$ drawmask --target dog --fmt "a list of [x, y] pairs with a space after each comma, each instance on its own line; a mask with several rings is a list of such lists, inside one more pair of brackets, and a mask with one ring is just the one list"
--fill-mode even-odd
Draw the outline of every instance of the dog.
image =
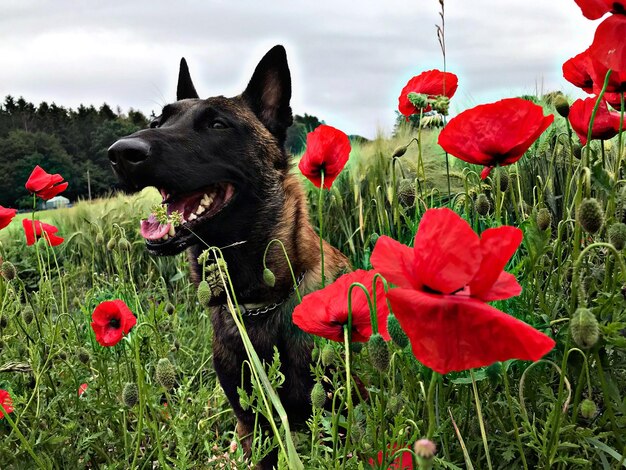
[[[292, 276], [281, 247], [275, 243], [270, 246], [266, 264], [275, 276], [274, 287], [263, 282], [263, 253], [271, 240], [278, 239], [284, 244], [302, 295], [321, 286], [320, 240], [309, 221], [306, 197], [299, 177], [292, 172], [291, 158], [285, 150], [286, 131], [293, 122], [291, 107], [291, 79], [285, 49], [278, 44], [260, 60], [243, 94], [230, 98], [222, 96], [200, 99], [193, 84], [185, 58], [181, 59], [177, 88], [177, 101], [167, 105], [149, 127], [117, 141], [107, 150], [110, 162], [123, 187], [132, 192], [151, 185], [159, 190], [170, 215], [176, 210], [183, 219], [178, 227], [160, 223], [154, 215], [142, 222], [141, 232], [149, 252], [155, 255], [174, 255], [186, 250], [195, 284], [202, 278], [202, 269], [197, 260], [206, 245], [224, 247], [223, 253], [239, 304], [243, 304], [243, 322], [254, 347], [262, 361], [271, 362], [275, 346], [278, 350], [285, 380], [278, 392], [291, 423], [302, 425], [311, 414], [310, 391], [313, 385], [310, 369], [313, 340], [292, 323], [292, 311], [297, 303]], [[247, 358], [242, 341], [231, 315], [225, 308], [226, 298], [224, 293], [211, 297], [210, 304], [213, 333], [214, 369], [237, 418], [237, 429], [245, 453], [249, 456], [255, 415], [241, 408], [237, 387], [251, 391], [250, 377], [246, 367], [242, 384], [242, 365]], [[348, 260], [335, 248], [323, 242], [325, 277], [333, 279], [349, 268]], [[272, 469], [277, 463], [277, 452], [273, 451], [260, 462], [257, 469]]]

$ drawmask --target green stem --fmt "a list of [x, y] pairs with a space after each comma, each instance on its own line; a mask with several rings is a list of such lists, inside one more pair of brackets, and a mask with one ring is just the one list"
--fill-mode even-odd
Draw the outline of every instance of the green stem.
[[344, 343], [345, 351], [346, 373], [346, 395], [348, 412], [346, 430], [346, 440], [344, 446], [344, 451], [342, 469], [345, 469], [349, 445], [348, 444], [350, 437], [352, 418], [352, 411], [351, 380], [350, 355], [350, 341], [351, 327], [351, 313], [349, 310], [348, 325], [344, 325]]
[[323, 214], [322, 207], [323, 201], [324, 179], [324, 172], [322, 169], [321, 174], [321, 184], [319, 189], [318, 202], [318, 216], [319, 230], [320, 244], [321, 266], [321, 285], [323, 289], [325, 286], [325, 266], [324, 257], [323, 234], [323, 220], [322, 218]]
[[24, 436], [11, 418], [9, 414], [5, 412], [4, 408], [0, 405], [0, 416], [4, 415], [4, 417], [7, 421], [21, 442], [33, 459], [39, 468], [47, 468], [43, 463], [37, 456], [28, 441]]
[[432, 370], [432, 375], [427, 394], [427, 400], [428, 422], [427, 439], [432, 439], [436, 428], [436, 422], [435, 405], [434, 400], [435, 390], [438, 378], [438, 373]]
[[505, 392], [511, 420], [512, 421], [514, 434], [518, 448], [523, 464], [524, 470], [528, 470], [528, 466], [519, 434], [518, 427], [516, 420], [515, 415], [513, 408], [508, 379], [507, 371], [505, 369], [503, 372], [503, 376], [505, 388]]
[[484, 423], [481, 404], [479, 397], [476, 383], [472, 368], [470, 370], [470, 375], [472, 380], [472, 384], [478, 417], [479, 421], [480, 429], [489, 470], [492, 470], [492, 466], [485, 428]]

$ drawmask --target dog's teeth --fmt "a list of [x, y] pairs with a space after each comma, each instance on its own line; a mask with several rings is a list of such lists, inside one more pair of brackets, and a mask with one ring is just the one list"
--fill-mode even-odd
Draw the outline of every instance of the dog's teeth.
[[162, 240], [166, 241], [167, 239], [168, 241], [169, 236], [170, 235], [166, 234], [162, 237]]
[[168, 233], [170, 237], [173, 237], [175, 234], [175, 227], [172, 225], [170, 225], [169, 232], [170, 233]]
[[200, 215], [206, 210], [201, 204], [197, 209], [195, 213], [195, 214]]
[[189, 217], [189, 221], [192, 221], [197, 219], [197, 215], [192, 213]]

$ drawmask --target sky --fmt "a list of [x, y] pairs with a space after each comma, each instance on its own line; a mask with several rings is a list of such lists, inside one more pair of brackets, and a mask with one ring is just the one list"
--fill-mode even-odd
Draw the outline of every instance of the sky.
[[[400, 90], [412, 76], [434, 68], [443, 69], [443, 58], [434, 27], [441, 22], [439, 0], [312, 0], [180, 0], [175, 2], [159, 0], [108, 1], [84, 0], [1, 0], [0, 5], [0, 96], [21, 96], [37, 104], [42, 101], [70, 107], [86, 104], [119, 106], [159, 114], [162, 105], [174, 101], [179, 59], [186, 57], [196, 88], [202, 98], [217, 95], [234, 96], [243, 91], [259, 59], [275, 44], [285, 45], [292, 77], [292, 108], [295, 114], [310, 113], [350, 134], [359, 134], [369, 138], [392, 129]], [[459, 88], [451, 105], [451, 113], [506, 97], [559, 90], [577, 97], [579, 92], [562, 78], [561, 63], [589, 47], [597, 24], [584, 18], [573, 0], [445, 0], [446, 69], [459, 75]]]

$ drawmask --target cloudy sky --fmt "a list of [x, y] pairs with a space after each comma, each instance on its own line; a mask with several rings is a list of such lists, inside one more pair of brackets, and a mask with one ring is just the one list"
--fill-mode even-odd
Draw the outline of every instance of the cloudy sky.
[[[65, 0], [2, 0], [0, 4], [0, 97], [10, 94], [38, 103], [43, 100], [75, 108], [79, 103], [137, 108], [147, 113], [174, 99], [179, 57], [186, 56], [199, 94], [234, 96], [243, 90], [259, 58], [278, 42], [286, 46], [292, 75], [294, 112], [314, 114], [344, 131], [373, 137], [378, 130], [391, 130], [399, 91], [411, 77], [425, 70], [444, 67], [434, 25], [440, 21], [438, 0], [312, 0], [182, 0], [178, 1], [142, 0], [125, 1]], [[511, 95], [558, 90], [576, 95], [575, 89], [562, 79], [561, 62], [585, 49], [591, 42], [597, 22], [586, 21], [573, 0], [445, 0], [447, 68], [459, 76], [459, 88], [452, 107], [453, 112]]]

